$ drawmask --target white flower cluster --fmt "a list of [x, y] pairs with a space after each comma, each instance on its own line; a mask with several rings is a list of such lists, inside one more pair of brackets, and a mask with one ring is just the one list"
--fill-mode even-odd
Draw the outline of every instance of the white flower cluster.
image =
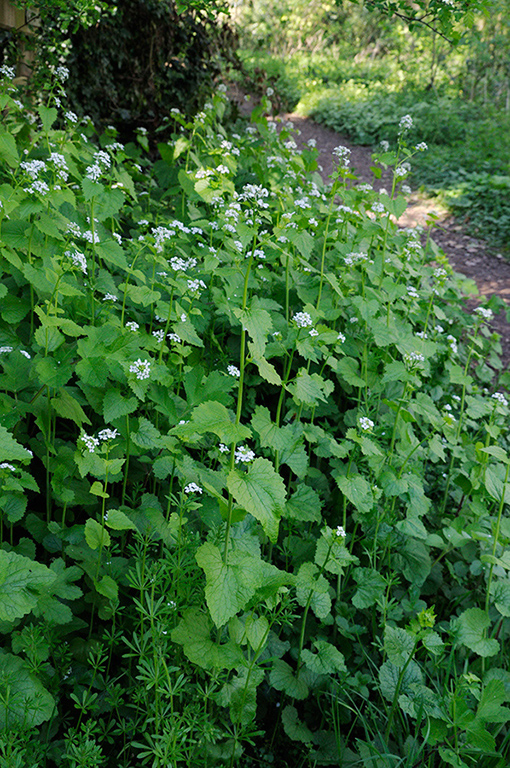
[[415, 287], [413, 286], [407, 286], [406, 290], [407, 290], [408, 295], [410, 298], [419, 299], [419, 294]]
[[427, 150], [428, 149], [428, 145], [424, 142], [421, 142], [415, 146], [415, 150], [422, 152]]
[[341, 332], [339, 332], [337, 336], [337, 340], [341, 342], [339, 343], [343, 343], [347, 340], [346, 339], [345, 335]]
[[447, 343], [448, 343], [453, 354], [457, 354], [458, 350], [458, 348], [457, 341], [453, 335], [449, 334], [447, 337]]
[[0, 75], [4, 77], [12, 80], [16, 77], [16, 73], [14, 68], [9, 66], [5, 64], [3, 64], [0, 68]]
[[294, 314], [293, 319], [297, 326], [304, 328], [312, 326], [312, 319], [309, 313], [303, 311], [298, 313]]
[[155, 337], [155, 338], [158, 343], [162, 343], [164, 340], [164, 330], [160, 329], [152, 331], [152, 336]]
[[425, 361], [424, 355], [413, 351], [414, 352], [404, 354], [403, 357], [404, 361], [407, 365], [412, 366]]
[[185, 486], [184, 491], [185, 494], [197, 493], [201, 494], [203, 493], [203, 489], [197, 484], [194, 482], [192, 482]]
[[228, 446], [222, 443], [220, 443], [218, 447], [219, 447], [219, 451], [222, 453], [226, 453], [230, 450]]
[[364, 252], [353, 252], [348, 254], [344, 258], [344, 263], [348, 266], [352, 266], [358, 263], [368, 261], [368, 254]]
[[196, 266], [197, 262], [196, 258], [191, 257], [187, 259], [184, 259], [180, 257], [174, 256], [168, 262], [168, 263], [172, 270], [176, 272], [180, 271], [185, 272], [192, 269]]
[[58, 80], [62, 83], [66, 81], [69, 77], [69, 70], [66, 66], [59, 65], [55, 70], [55, 75]]
[[371, 209], [374, 213], [384, 213], [386, 209], [383, 203], [377, 201], [372, 204]]
[[181, 343], [181, 338], [178, 334], [171, 332], [167, 334], [167, 338], [171, 341], [175, 343]]
[[106, 428], [98, 432], [98, 438], [85, 433], [78, 439], [85, 443], [86, 448], [88, 449], [89, 453], [95, 453], [95, 448], [100, 445], [101, 441], [105, 442], [109, 440], [114, 439], [118, 436], [119, 432], [115, 429]]
[[93, 181], [98, 181], [101, 177], [102, 173], [102, 169], [99, 163], [94, 163], [96, 164], [91, 165], [86, 168], [85, 174], [87, 178]]
[[70, 122], [75, 124], [78, 122], [78, 118], [76, 114], [74, 112], [70, 111], [66, 111], [64, 115], [65, 119], [66, 119]]
[[227, 366], [227, 371], [229, 375], [235, 378], [239, 378], [240, 376], [240, 369], [235, 366], [231, 364]]
[[188, 288], [191, 292], [195, 293], [199, 293], [199, 289], [201, 288], [205, 289], [207, 287], [204, 281], [200, 279], [188, 279], [187, 284], [188, 284]]
[[105, 428], [98, 433], [98, 438], [103, 441], [114, 439], [118, 436], [119, 432], [115, 429]]
[[241, 445], [236, 448], [234, 455], [236, 464], [241, 463], [248, 463], [254, 460], [256, 457], [254, 452], [245, 446]]
[[490, 396], [495, 400], [501, 405], [507, 407], [508, 405], [508, 401], [506, 397], [501, 393], [500, 392], [496, 392]]
[[413, 125], [413, 121], [412, 117], [408, 114], [402, 117], [399, 122], [399, 133], [406, 131], [411, 129]]
[[150, 377], [150, 361], [144, 360], [138, 358], [135, 362], [131, 364], [129, 368], [129, 372], [135, 374], [136, 378], [140, 380], [147, 379]]
[[339, 159], [339, 165], [344, 168], [347, 168], [350, 164], [350, 157], [351, 151], [349, 148], [340, 145], [333, 149], [332, 154]]
[[337, 526], [335, 533], [337, 537], [345, 538], [346, 537], [346, 533], [344, 528], [342, 527], [344, 526]]
[[125, 327], [129, 330], [133, 332], [137, 331], [140, 327], [138, 323], [134, 321], [130, 321], [126, 322]]
[[104, 297], [103, 296], [103, 301], [110, 301], [114, 302], [114, 303], [118, 301], [118, 297], [115, 295], [110, 293], [106, 293]]
[[62, 154], [55, 152], [51, 152], [49, 157], [49, 161], [56, 167], [57, 176], [65, 182], [68, 178], [68, 168], [67, 163], [65, 158]]
[[85, 274], [87, 274], [87, 264], [86, 259], [84, 254], [78, 251], [66, 251], [64, 255], [72, 260], [74, 266], [76, 266]]
[[359, 417], [358, 422], [361, 429], [365, 431], [369, 431], [373, 429], [374, 425], [374, 423], [370, 418], [366, 417]]
[[473, 311], [477, 314], [483, 319], [488, 321], [492, 319], [493, 315], [493, 313], [491, 309], [483, 307], [478, 307]]

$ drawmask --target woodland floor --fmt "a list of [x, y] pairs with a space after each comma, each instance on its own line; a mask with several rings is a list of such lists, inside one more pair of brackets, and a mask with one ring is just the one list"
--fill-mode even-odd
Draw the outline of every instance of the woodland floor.
[[[415, 191], [410, 197], [408, 208], [398, 222], [401, 227], [424, 226], [430, 213], [435, 212], [439, 218], [435, 222], [432, 236], [434, 241], [444, 252], [453, 269], [474, 281], [479, 294], [471, 296], [468, 301], [468, 308], [475, 308], [482, 298], [498, 295], [510, 306], [510, 263], [500, 254], [483, 241], [466, 234], [458, 221], [434, 199]], [[334, 169], [332, 150], [340, 144], [351, 149], [351, 167], [361, 180], [373, 184], [375, 189], [391, 187], [391, 177], [375, 180], [370, 169], [372, 164], [372, 147], [355, 145], [343, 136], [306, 118], [293, 114], [285, 114], [282, 119], [292, 122], [300, 133], [296, 139], [298, 144], [305, 144], [311, 137], [316, 141], [323, 178], [327, 179]], [[503, 367], [510, 368], [510, 325], [503, 310], [492, 321], [491, 326], [501, 337]]]

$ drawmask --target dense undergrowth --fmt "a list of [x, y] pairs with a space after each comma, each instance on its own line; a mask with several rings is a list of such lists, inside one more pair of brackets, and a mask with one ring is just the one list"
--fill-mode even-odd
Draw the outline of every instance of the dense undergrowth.
[[373, 145], [385, 140], [396, 141], [399, 116], [408, 112], [414, 119], [412, 138], [427, 143], [430, 151], [418, 157], [413, 165], [413, 184], [439, 196], [468, 226], [471, 231], [488, 239], [500, 247], [506, 248], [510, 235], [510, 170], [508, 162], [510, 147], [510, 115], [507, 102], [496, 99], [469, 99], [470, 83], [462, 67], [463, 60], [473, 54], [469, 49], [453, 54], [434, 72], [434, 87], [430, 85], [431, 69], [426, 50], [402, 56], [389, 49], [374, 57], [357, 55], [353, 44], [337, 50], [314, 52], [301, 51], [281, 56], [274, 52], [246, 47], [241, 52], [246, 70], [252, 82], [262, 81], [278, 90], [281, 107], [308, 116], [348, 137], [355, 143]]
[[25, 108], [7, 77], [0, 103], [5, 118], [0, 131], [0, 240], [2, 273], [0, 312], [0, 510], [0, 756], [6, 766], [94, 768], [101, 766], [364, 766], [371, 768], [507, 765], [510, 754], [508, 645], [510, 606], [508, 403], [497, 384], [499, 342], [486, 325], [497, 302], [466, 313], [461, 279], [430, 240], [423, 246], [416, 231], [399, 231], [391, 220], [406, 208], [399, 190], [416, 149], [408, 138], [413, 121], [402, 115], [396, 143], [375, 160], [395, 169], [392, 195], [377, 193], [350, 174], [347, 150], [336, 149], [338, 169], [327, 187], [316, 171], [316, 150], [297, 152], [291, 128], [267, 122], [265, 99], [248, 124], [226, 131], [221, 88], [191, 123], [171, 109], [172, 140], [159, 146], [160, 160], [151, 163], [143, 130], [136, 144], [121, 146], [111, 128], [101, 135], [53, 102]]

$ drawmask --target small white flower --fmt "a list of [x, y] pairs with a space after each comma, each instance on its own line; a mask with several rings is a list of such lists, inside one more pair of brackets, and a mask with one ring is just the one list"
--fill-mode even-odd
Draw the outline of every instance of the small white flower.
[[7, 78], [12, 80], [16, 77], [16, 73], [14, 68], [9, 66], [5, 64], [3, 64], [0, 68], [0, 75]]
[[137, 322], [133, 321], [130, 321], [126, 322], [125, 327], [129, 330], [133, 332], [137, 331], [139, 329], [139, 325]]
[[230, 450], [228, 446], [222, 443], [220, 443], [218, 447], [219, 447], [219, 451], [222, 453], [226, 453]]
[[55, 71], [55, 75], [60, 82], [65, 82], [69, 77], [69, 69], [66, 67], [61, 65], [57, 67]]
[[21, 355], [22, 354], [25, 357], [30, 360], [31, 358], [31, 356], [27, 351], [23, 350], [19, 350]]
[[71, 111], [67, 111], [64, 115], [65, 119], [72, 123], [76, 123], [78, 122], [78, 118], [76, 114], [75, 113]]
[[388, 141], [386, 140], [381, 140], [380, 143], [381, 150], [384, 152], [388, 152], [390, 146]]
[[304, 312], [299, 312], [294, 315], [293, 319], [297, 326], [304, 328], [312, 326], [312, 319], [309, 313], [302, 311]]
[[184, 313], [183, 312], [180, 316], [180, 320], [182, 323], [186, 322], [187, 318], [187, 315]]
[[236, 448], [234, 453], [235, 463], [248, 463], [254, 460], [256, 457], [254, 452], [245, 446], [241, 445]]
[[399, 133], [406, 131], [411, 129], [413, 125], [413, 121], [412, 117], [408, 114], [402, 117], [399, 122]]
[[266, 93], [267, 97], [271, 97], [274, 93], [274, 89], [272, 87], [268, 87], [266, 90]]
[[415, 287], [413, 286], [407, 286], [407, 290], [408, 296], [415, 299], [419, 299], [419, 294]]
[[197, 484], [193, 482], [192, 482], [185, 486], [184, 491], [185, 494], [196, 493], [202, 494], [203, 493], [203, 489]]
[[346, 339], [345, 335], [341, 332], [339, 332], [337, 336], [337, 340], [341, 342], [339, 343], [344, 343]]
[[9, 345], [5, 345], [0, 347], [0, 354], [7, 353], [9, 353], [13, 351], [13, 347]]
[[508, 406], [508, 401], [505, 396], [501, 393], [497, 392], [491, 395], [492, 399], [496, 400], [500, 405], [504, 406]]
[[340, 537], [344, 538], [346, 537], [346, 533], [343, 527], [338, 525], [335, 532], [337, 537]]
[[309, 335], [313, 337], [315, 337], [319, 335], [319, 333], [316, 329], [312, 328], [309, 332]]
[[115, 439], [118, 435], [119, 434], [117, 430], [115, 429], [106, 428], [98, 432], [98, 438], [103, 441], [106, 441], [111, 439]]
[[109, 301], [116, 302], [118, 301], [118, 297], [116, 295], [109, 293], [108, 293], [103, 297], [103, 301]]
[[426, 151], [428, 148], [427, 144], [425, 142], [421, 142], [415, 146], [415, 149], [418, 151], [423, 152], [421, 151]]
[[403, 355], [404, 362], [408, 365], [412, 366], [425, 361], [424, 355], [420, 353], [414, 352], [410, 352], [412, 353], [407, 353]]
[[164, 330], [160, 329], [157, 330], [153, 331], [152, 332], [152, 336], [156, 339], [158, 343], [162, 343], [164, 339]]
[[171, 341], [175, 343], [181, 343], [181, 337], [177, 334], [172, 332], [167, 334], [167, 338]]
[[483, 307], [478, 307], [473, 311], [477, 314], [482, 318], [488, 321], [492, 319], [493, 315], [493, 313], [491, 309]]
[[238, 378], [240, 377], [240, 371], [236, 366], [232, 365], [228, 365], [227, 368], [228, 375]]
[[150, 361], [139, 359], [129, 366], [129, 372], [135, 374], [137, 379], [141, 380], [146, 379], [150, 377]]
[[90, 453], [94, 453], [96, 447], [100, 445], [100, 441], [96, 438], [92, 436], [88, 435], [84, 433], [79, 439], [82, 440]]
[[369, 431], [373, 429], [374, 425], [373, 421], [367, 417], [359, 417], [358, 422], [361, 429], [365, 431]]
[[15, 471], [16, 468], [11, 464], [7, 462], [3, 462], [1, 463], [0, 464], [0, 469], [8, 469], [11, 471]]

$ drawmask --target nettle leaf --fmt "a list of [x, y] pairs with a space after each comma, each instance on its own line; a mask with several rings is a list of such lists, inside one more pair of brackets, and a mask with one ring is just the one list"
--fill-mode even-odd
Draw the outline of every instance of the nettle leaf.
[[188, 432], [197, 432], [200, 434], [211, 432], [217, 435], [220, 441], [228, 445], [234, 442], [239, 442], [251, 436], [251, 430], [245, 426], [234, 422], [230, 412], [225, 406], [217, 401], [209, 400], [197, 406], [193, 411], [192, 416], [188, 424], [177, 427], [179, 434], [185, 434]]
[[386, 581], [377, 571], [371, 568], [359, 567], [353, 570], [353, 576], [358, 585], [358, 587], [352, 599], [354, 606], [359, 609], [366, 609], [373, 605], [383, 595], [386, 588]]
[[490, 657], [495, 655], [499, 652], [500, 648], [499, 642], [495, 639], [486, 637], [486, 631], [490, 625], [490, 620], [486, 613], [482, 609], [474, 607], [466, 610], [457, 618], [453, 620], [453, 626], [456, 630], [457, 641], [467, 646], [470, 650], [483, 657]]
[[384, 662], [379, 669], [379, 678], [381, 693], [387, 700], [393, 701], [397, 688], [400, 695], [407, 695], [413, 697], [414, 686], [423, 684], [422, 674], [420, 668], [416, 662], [411, 660], [404, 671], [399, 690], [398, 685], [402, 667], [397, 666], [389, 661]]
[[308, 562], [302, 564], [298, 572], [296, 580], [296, 597], [298, 602], [303, 608], [309, 604], [318, 619], [324, 619], [330, 614], [331, 608], [331, 598], [329, 592], [329, 584], [325, 577], [321, 574], [318, 567], [313, 563]]
[[407, 661], [410, 655], [414, 652], [415, 646], [415, 636], [404, 629], [386, 625], [384, 633], [384, 649], [388, 656], [389, 661], [396, 666], [402, 667]]
[[310, 486], [306, 486], [304, 483], [300, 483], [294, 493], [287, 502], [286, 507], [286, 516], [292, 519], [310, 522], [320, 522], [321, 518], [322, 502], [319, 496]]
[[0, 550], [0, 621], [11, 621], [24, 616], [32, 611], [37, 605], [40, 596], [44, 594], [56, 580], [56, 575], [44, 565], [16, 553]]
[[0, 657], [0, 691], [5, 692], [0, 698], [0, 731], [34, 728], [51, 718], [54, 714], [56, 705], [54, 699], [34, 674], [30, 673], [29, 665], [20, 658], [9, 653], [3, 653]]
[[211, 639], [212, 621], [199, 607], [192, 607], [184, 610], [183, 617], [175, 629], [171, 633], [172, 641], [182, 646], [184, 654], [193, 663], [203, 669], [232, 669], [242, 667], [246, 662], [240, 646], [230, 640], [222, 645]]
[[235, 469], [229, 472], [227, 479], [227, 487], [232, 494], [236, 502], [260, 522], [267, 536], [275, 543], [278, 535], [279, 519], [285, 509], [285, 486], [283, 480], [275, 471], [271, 462], [259, 457], [250, 465], [247, 472], [241, 472]]
[[302, 651], [302, 659], [309, 669], [316, 674], [334, 674], [338, 672], [346, 672], [345, 660], [343, 654], [334, 646], [324, 640], [319, 639], [312, 644], [316, 649], [318, 653], [314, 653], [306, 649]]
[[270, 683], [275, 690], [283, 691], [290, 697], [298, 700], [307, 698], [309, 690], [308, 686], [302, 675], [296, 674], [288, 663], [280, 659], [276, 659], [273, 664], [273, 667], [270, 673]]

